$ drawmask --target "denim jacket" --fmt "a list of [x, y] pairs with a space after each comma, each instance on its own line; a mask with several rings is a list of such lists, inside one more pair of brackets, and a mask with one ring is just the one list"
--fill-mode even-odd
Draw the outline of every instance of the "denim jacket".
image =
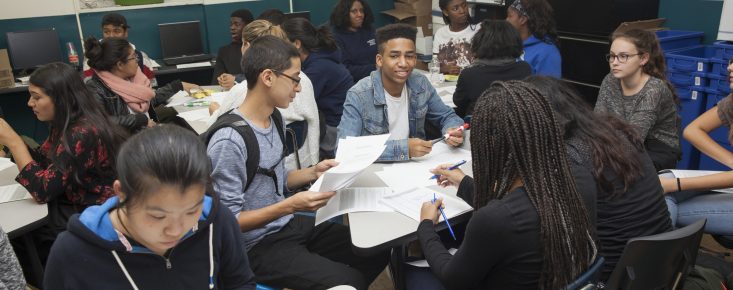
[[[362, 79], [348, 91], [344, 105], [343, 114], [338, 129], [338, 139], [345, 138], [349, 136], [361, 136], [385, 134], [389, 132], [389, 125], [383, 85], [380, 70], [376, 70], [371, 73], [369, 77]], [[406, 83], [409, 95], [409, 137], [425, 139], [425, 120], [429, 121], [441, 128], [444, 134], [450, 128], [458, 127], [463, 124], [463, 120], [455, 114], [453, 110], [442, 102], [435, 89], [429, 82], [427, 78], [420, 73], [412, 72]], [[390, 140], [386, 143], [387, 147], [377, 161], [404, 161], [409, 160], [408, 139]]]

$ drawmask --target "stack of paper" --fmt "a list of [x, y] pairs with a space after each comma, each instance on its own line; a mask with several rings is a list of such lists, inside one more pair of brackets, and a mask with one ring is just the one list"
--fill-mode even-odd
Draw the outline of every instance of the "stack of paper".
[[378, 159], [386, 147], [385, 142], [389, 139], [389, 134], [380, 135], [353, 137], [339, 140], [337, 155], [335, 159], [339, 162], [339, 165], [328, 170], [311, 186], [310, 191], [324, 192], [333, 191], [345, 188], [352, 184], [361, 172]]
[[329, 200], [327, 204], [316, 212], [315, 224], [317, 225], [334, 217], [344, 214], [353, 212], [374, 211], [390, 212], [394, 211], [379, 201], [385, 196], [394, 193], [388, 188], [382, 188], [376, 187], [374, 188], [351, 188], [338, 190], [336, 194]]
[[[382, 203], [398, 212], [419, 222], [421, 209], [424, 202], [432, 202], [434, 197], [439, 199], [443, 197], [443, 210], [448, 219], [473, 210], [471, 206], [461, 199], [451, 195], [444, 195], [430, 190], [426, 188], [417, 188], [402, 193], [398, 193], [390, 196], [385, 196], [381, 201]], [[443, 219], [442, 214], [439, 219]]]
[[[694, 170], [680, 170], [675, 169], [671, 170], [665, 170], [670, 172], [677, 178], [684, 178], [697, 177], [715, 174], [726, 172], [727, 171], [716, 171]], [[717, 189], [712, 191], [724, 193], [733, 193], [733, 188], [728, 188], [724, 189]]]
[[0, 158], [0, 203], [23, 199], [32, 198], [25, 188], [14, 181], [19, 172], [17, 166], [8, 158]]
[[445, 86], [443, 87], [438, 87], [437, 86], [436, 91], [440, 97], [444, 104], [445, 104], [450, 107], [455, 108], [456, 106], [453, 101], [453, 96], [455, 92], [456, 88], [456, 86]]
[[19, 184], [15, 183], [16, 184], [6, 185], [0, 186], [0, 203], [8, 202], [18, 200], [24, 199], [28, 199], [32, 198], [26, 189]]
[[395, 163], [391, 166], [386, 167], [381, 171], [375, 173], [386, 185], [398, 193], [417, 187], [423, 187], [436, 185], [435, 179], [429, 179], [434, 175], [429, 171], [435, 168], [442, 164], [455, 164], [463, 160], [471, 161], [471, 152], [467, 150], [451, 146], [442, 141], [434, 144], [431, 152], [425, 156], [417, 158], [413, 158], [410, 162], [400, 163]]
[[215, 92], [210, 95], [203, 98], [197, 99], [189, 95], [189, 93], [184, 90], [179, 91], [168, 99], [168, 103], [165, 107], [172, 107], [184, 105], [185, 103], [195, 101], [203, 101], [216, 102], [220, 104], [222, 103], [224, 98], [227, 96], [228, 92]]

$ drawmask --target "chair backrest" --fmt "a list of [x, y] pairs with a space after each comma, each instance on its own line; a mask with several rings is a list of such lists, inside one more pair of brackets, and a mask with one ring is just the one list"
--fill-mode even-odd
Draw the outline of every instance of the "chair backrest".
[[590, 285], [594, 285], [599, 281], [600, 271], [605, 262], [605, 258], [599, 256], [587, 271], [582, 274], [574, 281], [566, 287], [566, 290], [573, 290], [586, 289], [585, 286]]
[[286, 125], [286, 131], [290, 131], [286, 135], [286, 139], [287, 155], [291, 154], [295, 151], [303, 146], [308, 132], [307, 127], [307, 121], [303, 120], [290, 123], [291, 124]]
[[706, 221], [703, 219], [683, 228], [665, 233], [649, 236], [636, 238], [629, 240], [620, 259], [606, 284], [605, 289], [618, 289], [631, 290], [642, 289], [646, 290], [655, 289], [677, 289], [678, 285], [683, 285], [684, 279], [695, 262]]

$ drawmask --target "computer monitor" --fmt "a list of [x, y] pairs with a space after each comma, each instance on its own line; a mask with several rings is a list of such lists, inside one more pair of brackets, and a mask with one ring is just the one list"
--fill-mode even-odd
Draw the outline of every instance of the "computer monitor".
[[11, 64], [14, 70], [20, 70], [33, 69], [52, 62], [62, 61], [62, 56], [59, 38], [57, 31], [51, 28], [51, 29], [36, 30], [30, 31], [10, 32], [6, 33], [6, 37], [10, 56]]
[[187, 21], [189, 22], [168, 23], [158, 24], [163, 58], [165, 59], [182, 57], [186, 56], [201, 55], [204, 53], [199, 21]]
[[310, 21], [310, 11], [301, 11], [299, 12], [285, 13], [285, 15], [287, 19], [300, 18], [304, 18]]

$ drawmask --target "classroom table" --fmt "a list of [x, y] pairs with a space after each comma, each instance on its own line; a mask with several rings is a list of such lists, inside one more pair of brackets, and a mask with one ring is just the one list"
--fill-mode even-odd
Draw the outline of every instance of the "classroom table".
[[[362, 255], [368, 255], [405, 244], [417, 238], [416, 233], [419, 222], [396, 212], [357, 212], [348, 214], [349, 223], [354, 253]], [[385, 183], [374, 173], [389, 165], [376, 163], [371, 165], [362, 173], [358, 176], [356, 180], [350, 187], [385, 187]], [[434, 185], [429, 188], [443, 194], [451, 194], [455, 196], [458, 188], [452, 187], [444, 188]], [[465, 139], [462, 148], [470, 151], [470, 130], [465, 132]], [[449, 220], [453, 222], [465, 221], [470, 217], [470, 213], [465, 213]], [[471, 161], [460, 168], [468, 175], [472, 175]], [[446, 228], [445, 223], [441, 223], [435, 227], [439, 230]]]

